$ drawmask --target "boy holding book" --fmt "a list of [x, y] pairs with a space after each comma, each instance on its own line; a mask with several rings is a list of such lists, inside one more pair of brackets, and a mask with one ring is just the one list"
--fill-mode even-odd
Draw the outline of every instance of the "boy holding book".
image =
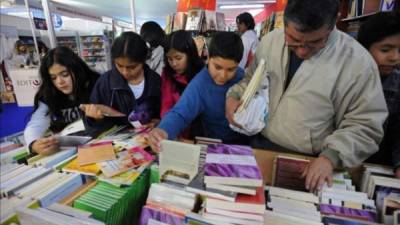
[[150, 144], [154, 150], [159, 150], [159, 144], [162, 139], [176, 139], [177, 135], [190, 124], [198, 115], [203, 126], [204, 136], [212, 138], [222, 139], [224, 143], [235, 143], [246, 144], [248, 137], [230, 130], [229, 124], [225, 116], [225, 96], [228, 89], [242, 79], [244, 74], [244, 70], [238, 67], [243, 54], [243, 45], [239, 36], [232, 32], [219, 32], [212, 38], [209, 49], [209, 56], [208, 65], [199, 72], [193, 79], [186, 88], [177, 104], [169, 111], [161, 121], [158, 127], [152, 130], [148, 137]]

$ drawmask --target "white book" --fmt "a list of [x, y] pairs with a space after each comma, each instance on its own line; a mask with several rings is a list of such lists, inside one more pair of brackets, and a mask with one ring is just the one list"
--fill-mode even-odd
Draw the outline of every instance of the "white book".
[[370, 178], [370, 182], [369, 182], [367, 191], [368, 195], [369, 198], [373, 198], [373, 196], [375, 192], [377, 186], [381, 186], [393, 188], [398, 189], [400, 189], [400, 184], [399, 179], [386, 177], [376, 176], [371, 176]]
[[238, 193], [246, 194], [250, 195], [254, 195], [256, 194], [256, 190], [255, 188], [238, 186], [221, 184], [216, 184], [210, 183], [205, 185], [207, 186], [205, 187], [210, 188], [225, 191], [230, 191]]
[[286, 198], [278, 197], [274, 196], [270, 196], [270, 200], [269, 205], [272, 208], [278, 208], [291, 210], [300, 211], [306, 213], [311, 213], [320, 214], [317, 210], [317, 206], [315, 204], [303, 201], [294, 200]]
[[278, 213], [285, 214], [300, 218], [310, 221], [319, 222], [321, 222], [321, 216], [320, 214], [318, 215], [305, 214], [305, 213], [294, 211], [288, 211], [285, 209], [281, 209], [277, 208], [279, 209], [273, 209], [273, 211]]
[[274, 196], [282, 197], [300, 201], [302, 201], [314, 203], [319, 203], [319, 197], [311, 193], [301, 192], [302, 191], [297, 191], [281, 188], [269, 186], [266, 186], [269, 191], [269, 195]]
[[36, 194], [40, 193], [42, 191], [46, 190], [53, 181], [58, 179], [58, 177], [57, 173], [53, 172], [52, 172], [33, 183], [24, 187], [20, 188], [15, 191], [15, 194], [19, 197], [27, 197], [31, 198]]
[[252, 220], [257, 221], [264, 221], [264, 217], [263, 214], [248, 213], [238, 212], [226, 210], [212, 208], [208, 208], [207, 207], [206, 212], [214, 214], [222, 215], [235, 218]]
[[221, 222], [236, 224], [247, 225], [263, 225], [263, 222], [258, 221], [248, 220], [236, 218], [219, 215], [210, 213], [203, 213], [203, 217], [207, 219], [213, 220]]
[[6, 196], [15, 190], [29, 184], [35, 180], [36, 180], [46, 175], [52, 171], [50, 169], [42, 168], [32, 168], [32, 170], [29, 170], [21, 174], [20, 174], [13, 179], [8, 181], [3, 185], [7, 186], [2, 190], [2, 194]]
[[320, 197], [324, 202], [328, 201], [325, 199], [331, 199], [343, 201], [348, 201], [352, 202], [367, 205], [365, 206], [375, 207], [375, 203], [373, 200], [366, 198], [362, 198], [354, 196], [348, 195], [342, 195], [339, 193], [326, 192], [322, 192], [320, 195]]
[[265, 221], [264, 225], [324, 225], [322, 224], [324, 223], [307, 220], [300, 218], [288, 215], [285, 213], [280, 213], [272, 211], [266, 210], [265, 211], [264, 216], [265, 220], [263, 221]]
[[89, 218], [92, 214], [92, 213], [79, 209], [75, 208], [65, 205], [58, 203], [54, 203], [46, 208], [48, 209], [48, 210], [70, 216], [78, 218]]
[[167, 173], [171, 174], [171, 175], [179, 173], [183, 175], [181, 178], [185, 178], [190, 181], [195, 177], [198, 172], [199, 159], [201, 147], [196, 145], [166, 140], [161, 141], [161, 151], [159, 155], [159, 172], [161, 177]]

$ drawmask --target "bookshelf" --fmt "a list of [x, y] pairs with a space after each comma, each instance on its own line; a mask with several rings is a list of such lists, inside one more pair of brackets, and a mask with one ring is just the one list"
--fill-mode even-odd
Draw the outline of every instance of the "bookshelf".
[[340, 15], [337, 22], [337, 28], [345, 32], [354, 37], [356, 37], [360, 26], [361, 26], [362, 22], [366, 20], [371, 16], [383, 11], [393, 11], [398, 10], [400, 5], [398, 0], [340, 0]]
[[96, 70], [100, 72], [104, 72], [111, 68], [110, 49], [110, 45], [109, 40], [106, 36], [102, 35], [83, 35], [79, 37], [81, 55], [82, 59], [90, 66]]
[[79, 47], [78, 38], [75, 36], [60, 36], [56, 37], [58, 45], [61, 46], [67, 47], [74, 51], [77, 55], [80, 55], [80, 51]]

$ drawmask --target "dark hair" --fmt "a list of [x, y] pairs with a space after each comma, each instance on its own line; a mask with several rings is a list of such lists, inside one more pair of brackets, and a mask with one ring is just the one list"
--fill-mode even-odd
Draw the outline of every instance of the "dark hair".
[[37, 93], [36, 94], [34, 100], [34, 111], [39, 107], [39, 101], [43, 101], [49, 108], [49, 115], [59, 115], [65, 103], [69, 101], [68, 96], [61, 92], [54, 86], [49, 73], [49, 68], [55, 64], [59, 64], [67, 68], [72, 77], [73, 85], [73, 100], [78, 104], [87, 102], [93, 87], [99, 75], [98, 73], [91, 70], [85, 62], [69, 48], [60, 46], [50, 50], [43, 58], [39, 70], [42, 82]]
[[233, 60], [238, 63], [241, 61], [243, 54], [243, 49], [244, 49], [242, 41], [239, 35], [235, 33], [223, 31], [224, 32], [219, 32], [215, 33], [211, 40], [211, 42], [209, 48], [209, 56], [210, 58], [215, 57], [220, 57], [225, 59], [229, 59]]
[[[43, 42], [39, 40], [37, 43], [38, 45], [39, 54], [43, 54], [42, 53], [44, 54], [47, 53], [49, 49], [48, 48]], [[43, 49], [43, 53], [42, 51]]]
[[175, 81], [174, 76], [175, 72], [169, 64], [166, 56], [169, 51], [173, 49], [179, 52], [186, 54], [187, 58], [187, 66], [185, 70], [183, 76], [184, 74], [189, 82], [204, 66], [204, 63], [198, 54], [197, 47], [190, 33], [183, 30], [179, 30], [174, 32], [173, 32], [167, 36], [166, 40], [165, 53], [164, 62], [165, 60], [165, 66], [164, 70], [166, 74], [174, 83], [180, 93], [183, 91], [184, 87], [181, 87], [180, 83]]
[[135, 62], [144, 63], [147, 57], [148, 49], [145, 42], [141, 37], [139, 34], [132, 32], [123, 32], [122, 34], [115, 39], [112, 45], [111, 52], [111, 56], [113, 60], [120, 57], [125, 57]]
[[255, 26], [255, 22], [253, 17], [250, 13], [246, 12], [239, 14], [236, 18], [236, 23], [244, 23], [248, 30], [253, 30]]
[[165, 33], [163, 29], [161, 28], [159, 24], [153, 21], [149, 21], [144, 23], [141, 27], [140, 34], [142, 38], [143, 38], [145, 42], [149, 43], [151, 48], [155, 48], [161, 45], [163, 47], [164, 47], [165, 41]]
[[361, 26], [359, 30], [357, 38], [360, 43], [368, 50], [371, 46], [371, 45], [384, 39], [387, 37], [395, 35], [400, 33], [400, 12], [380, 12], [367, 19]]
[[317, 30], [326, 25], [331, 29], [335, 26], [339, 8], [339, 0], [288, 0], [284, 13], [284, 23], [286, 27], [290, 21], [297, 25], [297, 29], [301, 32], [309, 32]]

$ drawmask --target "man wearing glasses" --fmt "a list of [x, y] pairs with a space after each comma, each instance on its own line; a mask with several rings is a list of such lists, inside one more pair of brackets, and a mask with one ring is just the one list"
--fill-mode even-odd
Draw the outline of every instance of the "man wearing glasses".
[[325, 182], [332, 186], [332, 173], [334, 168], [343, 167], [353, 167], [358, 165], [379, 149], [378, 145], [383, 135], [382, 125], [387, 115], [387, 110], [379, 77], [379, 72], [376, 64], [368, 52], [350, 36], [337, 30], [335, 26], [338, 13], [339, 4], [338, 0], [288, 0], [284, 16], [284, 29], [279, 29], [267, 34], [259, 44], [253, 63], [246, 72], [246, 77], [239, 83], [232, 87], [227, 94], [226, 109], [226, 115], [229, 121], [234, 124], [233, 114], [240, 104], [239, 100], [250, 80], [260, 59], [265, 59], [270, 86], [269, 120], [267, 126], [263, 130], [252, 142], [252, 146], [256, 148], [270, 148], [277, 145], [285, 149], [318, 156], [303, 172], [306, 189], [313, 191], [321, 189]]

